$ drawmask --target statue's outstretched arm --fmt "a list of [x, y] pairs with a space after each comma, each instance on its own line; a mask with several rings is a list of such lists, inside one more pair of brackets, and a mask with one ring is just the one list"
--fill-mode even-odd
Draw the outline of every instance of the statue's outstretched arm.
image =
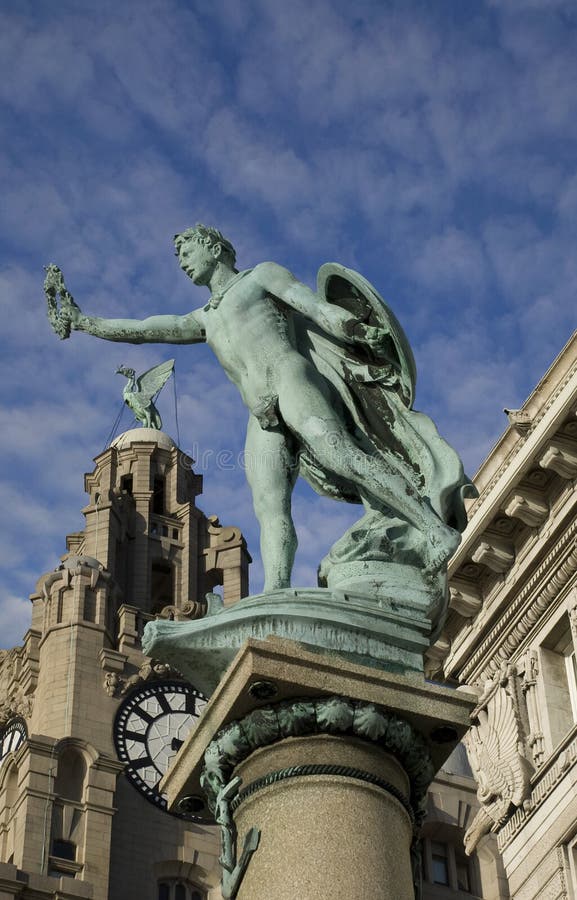
[[198, 310], [183, 316], [169, 315], [152, 316], [142, 320], [130, 319], [108, 319], [81, 314], [76, 321], [71, 322], [72, 329], [85, 332], [108, 341], [136, 343], [158, 343], [187, 344], [205, 341], [205, 332], [202, 321], [203, 310]]
[[384, 339], [382, 330], [367, 325], [338, 305], [328, 303], [305, 285], [297, 280], [287, 269], [275, 263], [267, 262], [254, 267], [253, 275], [267, 292], [278, 298], [284, 303], [311, 320], [321, 328], [340, 339], [352, 343], [360, 340], [370, 343], [379, 343]]
[[118, 342], [141, 343], [147, 342], [185, 344], [205, 341], [204, 310], [200, 309], [183, 316], [169, 315], [153, 316], [142, 320], [124, 319], [108, 319], [84, 315], [65, 286], [62, 273], [58, 267], [51, 263], [46, 269], [46, 276], [44, 288], [47, 300], [49, 320], [56, 334], [63, 339], [69, 337], [71, 330], [82, 331], [103, 339]]

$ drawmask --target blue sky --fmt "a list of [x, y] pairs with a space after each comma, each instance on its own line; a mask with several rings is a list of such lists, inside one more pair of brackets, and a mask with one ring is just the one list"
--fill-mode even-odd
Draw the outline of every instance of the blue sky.
[[[410, 335], [420, 372], [416, 406], [430, 413], [473, 473], [507, 423], [501, 408], [519, 406], [575, 328], [577, 173], [577, 9], [574, 0], [234, 0], [122, 0], [3, 0], [0, 15], [0, 164], [1, 445], [0, 648], [19, 642], [30, 618], [28, 597], [41, 573], [57, 566], [67, 532], [82, 528], [83, 475], [103, 448], [120, 406], [122, 379], [113, 373], [121, 362], [141, 371], [173, 354], [167, 346], [117, 346], [79, 335], [61, 343], [50, 330], [44, 310], [42, 265], [56, 261], [81, 307], [91, 314], [143, 316], [159, 311], [185, 313], [207, 299], [177, 268], [171, 235], [198, 220], [218, 226], [236, 245], [241, 269], [272, 258], [313, 286], [318, 265], [333, 259], [362, 271], [388, 300]], [[201, 459], [207, 450], [241, 450], [247, 413], [205, 346], [176, 348], [181, 446]], [[294, 499], [301, 540], [294, 583], [313, 583], [317, 563], [351, 519], [350, 509], [321, 499], [302, 486]], [[206, 481], [201, 508], [243, 528], [254, 556], [252, 590], [261, 588], [257, 533], [242, 470], [216, 465], [215, 455], [201, 469]], [[175, 436], [174, 403], [169, 389], [159, 403], [167, 431]]]

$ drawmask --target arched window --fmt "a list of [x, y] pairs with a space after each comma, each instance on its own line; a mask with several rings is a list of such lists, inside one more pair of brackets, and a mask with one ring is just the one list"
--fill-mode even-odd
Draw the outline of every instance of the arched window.
[[58, 755], [58, 762], [54, 786], [55, 797], [52, 809], [52, 823], [49, 853], [48, 875], [75, 877], [82, 868], [82, 849], [84, 842], [85, 816], [84, 794], [87, 777], [87, 765], [83, 754], [77, 747], [64, 745]]
[[6, 806], [11, 808], [15, 805], [18, 793], [18, 770], [16, 766], [12, 765], [7, 776], [5, 788], [5, 800]]
[[11, 765], [5, 779], [3, 789], [0, 793], [0, 862], [10, 862], [10, 857], [13, 857], [14, 849], [14, 838], [16, 829], [15, 812], [15, 808], [18, 796], [18, 770], [15, 765]]
[[85, 776], [86, 778], [86, 765], [83, 757], [75, 748], [68, 747], [59, 755], [57, 774], [54, 787], [55, 793], [60, 798], [80, 803], [83, 799]]
[[205, 891], [193, 884], [182, 879], [168, 879], [164, 878], [158, 884], [157, 900], [206, 900], [207, 895]]

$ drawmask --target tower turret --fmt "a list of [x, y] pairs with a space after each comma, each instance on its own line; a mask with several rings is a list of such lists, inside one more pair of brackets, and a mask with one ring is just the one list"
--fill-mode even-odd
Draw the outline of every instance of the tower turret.
[[[67, 536], [67, 551], [57, 569], [40, 577], [32, 598], [34, 616], [23, 646], [0, 656], [0, 684], [7, 696], [0, 696], [0, 726], [9, 727], [0, 766], [0, 880], [19, 894], [24, 876], [35, 884], [35, 897], [53, 897], [58, 889], [57, 877], [65, 881], [69, 897], [91, 896], [96, 900], [125, 900], [130, 896], [149, 896], [155, 881], [173, 887], [181, 881], [191, 897], [208, 898], [210, 885], [217, 883], [218, 839], [210, 833], [199, 839], [190, 823], [167, 814], [154, 786], [205, 701], [178, 673], [143, 656], [139, 639], [147, 621], [158, 615], [178, 619], [202, 615], [205, 595], [221, 585], [226, 605], [247, 594], [249, 555], [241, 531], [201, 512], [195, 500], [202, 491], [202, 477], [194, 472], [193, 463], [166, 433], [148, 427], [122, 433], [95, 461], [95, 469], [84, 477], [88, 501], [84, 509], [85, 529]], [[131, 703], [123, 744], [130, 747], [130, 731], [140, 722], [142, 745], [137, 732], [134, 770], [142, 776], [129, 783], [118, 755], [114, 727]], [[157, 737], [177, 729], [157, 758], [147, 735], [148, 722], [154, 719]], [[183, 848], [195, 843], [198, 865], [182, 870]], [[140, 745], [148, 755], [138, 759]]]

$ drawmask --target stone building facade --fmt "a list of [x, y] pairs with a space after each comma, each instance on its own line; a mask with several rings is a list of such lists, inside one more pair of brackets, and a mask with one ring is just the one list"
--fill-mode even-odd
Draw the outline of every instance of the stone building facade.
[[465, 830], [466, 849], [484, 855], [489, 839], [495, 837], [506, 877], [497, 892], [482, 896], [558, 900], [577, 897], [577, 663], [577, 336], [576, 332], [520, 410], [506, 410], [510, 424], [474, 479], [481, 495], [470, 505], [468, 528], [450, 567], [450, 612], [444, 631], [429, 655], [429, 675], [475, 689], [479, 702], [465, 743], [478, 787], [479, 808]]
[[[166, 813], [154, 785], [181, 744], [191, 710], [198, 714], [204, 700], [188, 690], [176, 672], [143, 656], [139, 642], [145, 623], [156, 614], [177, 619], [202, 615], [202, 598], [220, 584], [225, 605], [247, 594], [249, 555], [241, 532], [201, 513], [195, 502], [202, 489], [202, 478], [194, 473], [190, 461], [165, 433], [137, 428], [120, 436], [96, 461], [95, 470], [86, 476], [85, 529], [67, 537], [67, 551], [57, 569], [41, 577], [32, 598], [32, 623], [22, 646], [0, 653], [0, 900], [89, 897], [100, 900], [210, 900], [219, 897], [218, 837], [215, 830]], [[121, 775], [127, 759], [119, 757], [119, 747], [130, 757], [132, 780]]]

